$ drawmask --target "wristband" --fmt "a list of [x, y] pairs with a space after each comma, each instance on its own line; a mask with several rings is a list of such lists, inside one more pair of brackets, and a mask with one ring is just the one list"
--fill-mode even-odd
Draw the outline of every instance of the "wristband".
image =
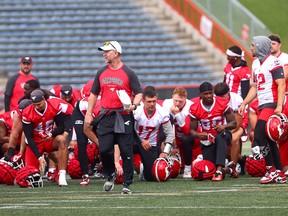
[[135, 106], [134, 110], [138, 109], [137, 108], [137, 105], [133, 103], [132, 102], [132, 107], [134, 105]]
[[170, 153], [172, 146], [172, 144], [167, 142], [166, 144], [165, 142], [165, 146], [163, 152], [167, 154], [171, 154]]

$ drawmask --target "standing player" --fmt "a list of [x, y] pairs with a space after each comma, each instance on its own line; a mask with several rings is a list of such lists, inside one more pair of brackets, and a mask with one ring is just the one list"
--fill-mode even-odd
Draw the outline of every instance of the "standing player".
[[25, 82], [32, 79], [38, 79], [31, 74], [32, 66], [32, 58], [29, 56], [25, 56], [21, 58], [20, 65], [20, 71], [16, 74], [9, 78], [6, 85], [5, 92], [4, 100], [5, 106], [5, 110], [6, 112], [12, 110], [14, 110], [18, 108], [18, 102], [20, 98], [24, 96], [24, 92], [23, 90]]
[[266, 174], [260, 181], [261, 184], [274, 183], [272, 182], [286, 183], [286, 178], [284, 178], [279, 175], [282, 170], [282, 167], [279, 156], [279, 150], [276, 143], [267, 137], [265, 131], [265, 126], [268, 119], [271, 115], [275, 114], [277, 115], [281, 113], [284, 100], [286, 87], [283, 68], [279, 60], [270, 54], [271, 48], [271, 41], [268, 37], [262, 36], [255, 36], [252, 40], [251, 49], [252, 55], [257, 57], [260, 63], [259, 67], [255, 70], [253, 75], [254, 79], [254, 83], [252, 83], [248, 94], [239, 109], [239, 114], [242, 115], [246, 105], [252, 101], [257, 96], [259, 104], [258, 106], [259, 114], [254, 133], [254, 141], [253, 145], [255, 149], [260, 149], [256, 156], [260, 157], [264, 156], [266, 162], [267, 170]]
[[224, 80], [223, 82], [227, 84], [230, 88], [230, 92], [233, 92], [238, 94], [244, 99], [246, 96], [249, 90], [251, 74], [251, 71], [247, 65], [246, 61], [244, 59], [244, 51], [242, 51], [240, 47], [236, 46], [232, 46], [226, 50], [226, 53], [228, 62], [224, 69]]
[[[42, 157], [43, 153], [49, 153], [58, 150], [57, 159], [59, 170], [59, 186], [67, 186], [66, 177], [66, 172], [68, 156], [68, 150], [65, 138], [62, 134], [64, 133], [65, 118], [60, 103], [55, 100], [52, 103], [49, 98], [47, 101], [44, 97], [44, 92], [40, 90], [34, 90], [31, 95], [32, 104], [23, 110], [22, 117], [23, 125], [23, 129], [26, 139], [26, 149], [25, 160], [27, 166], [31, 166], [42, 169], [46, 166], [46, 162], [43, 156]], [[55, 123], [57, 127], [53, 129]]]
[[271, 40], [271, 55], [272, 55], [279, 59], [283, 67], [285, 79], [286, 79], [286, 94], [288, 91], [288, 58], [288, 54], [281, 51], [281, 40], [279, 35], [275, 34], [272, 34], [267, 37]]
[[142, 162], [144, 167], [143, 173], [145, 180], [150, 181], [154, 180], [152, 173], [152, 169], [154, 161], [159, 157], [157, 149], [158, 137], [161, 127], [163, 127], [163, 131], [166, 137], [164, 151], [160, 155], [160, 157], [166, 157], [169, 155], [174, 139], [174, 135], [172, 127], [170, 120], [169, 112], [158, 104], [157, 103], [157, 92], [153, 90], [145, 90], [143, 94], [143, 106], [139, 106], [134, 112], [134, 114], [136, 129], [141, 139], [141, 143], [137, 143], [137, 147], [140, 153]]
[[[86, 186], [90, 183], [90, 178], [88, 174], [88, 157], [86, 149], [88, 144], [88, 138], [89, 136], [92, 141], [92, 142], [98, 145], [98, 140], [95, 134], [92, 129], [88, 131], [88, 128], [84, 128], [84, 120], [85, 116], [88, 106], [88, 98], [86, 97], [77, 102], [74, 110], [72, 116], [72, 121], [75, 134], [76, 132], [76, 137], [78, 148], [78, 154], [80, 165], [82, 176], [82, 180], [80, 183], [81, 186]], [[93, 111], [93, 118], [94, 118], [99, 115], [100, 107], [100, 100], [98, 99], [95, 107]], [[85, 134], [87, 132], [88, 136]]]
[[[222, 181], [224, 177], [225, 173], [224, 169], [227, 150], [227, 145], [231, 142], [232, 136], [230, 130], [236, 129], [236, 122], [235, 117], [229, 106], [229, 101], [225, 98], [218, 97], [213, 95], [213, 86], [208, 82], [203, 82], [199, 88], [200, 93], [200, 97], [194, 99], [189, 111], [191, 118], [191, 135], [195, 137], [200, 139], [203, 157], [204, 160], [208, 160], [214, 163], [216, 167], [216, 172], [211, 181]], [[202, 132], [197, 132], [198, 122], [201, 124]]]
[[[107, 65], [97, 71], [88, 101], [88, 109], [85, 118], [85, 123], [89, 124], [93, 121], [92, 113], [96, 103], [98, 95], [101, 94], [101, 105], [102, 111], [96, 120], [100, 122], [96, 131], [99, 142], [99, 149], [103, 167], [103, 173], [107, 179], [104, 185], [104, 191], [111, 191], [114, 187], [115, 174], [114, 155], [114, 145], [116, 142], [119, 146], [123, 163], [124, 176], [122, 194], [131, 194], [130, 186], [133, 181], [133, 175], [134, 171], [133, 162], [133, 146], [134, 118], [132, 112], [140, 103], [142, 99], [142, 88], [135, 72], [121, 61], [120, 56], [122, 53], [122, 49], [120, 45], [117, 41], [107, 41], [103, 46], [98, 48], [98, 50], [103, 51], [103, 56]], [[118, 96], [117, 91], [125, 90], [131, 100], [134, 93], [133, 103], [131, 103], [129, 107], [124, 107]]]

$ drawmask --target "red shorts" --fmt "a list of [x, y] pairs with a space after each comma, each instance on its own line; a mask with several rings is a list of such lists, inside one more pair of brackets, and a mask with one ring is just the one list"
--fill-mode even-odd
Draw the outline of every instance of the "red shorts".
[[[32, 166], [38, 169], [39, 169], [39, 164], [38, 159], [35, 155], [31, 149], [29, 145], [26, 145], [25, 158], [25, 162], [26, 166]], [[45, 153], [49, 153], [54, 151], [52, 143], [53, 143], [53, 139], [50, 141], [38, 143], [36, 143], [38, 150], [41, 155], [45, 152]]]
[[268, 121], [269, 117], [274, 114], [275, 109], [273, 108], [264, 108], [259, 111], [258, 120], [261, 120], [259, 119], [266, 121]]

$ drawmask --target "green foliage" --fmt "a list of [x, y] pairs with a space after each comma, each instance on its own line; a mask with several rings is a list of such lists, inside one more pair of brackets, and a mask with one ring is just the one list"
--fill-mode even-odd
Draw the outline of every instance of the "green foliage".
[[282, 43], [281, 51], [288, 52], [288, 28], [287, 21], [288, 15], [287, 11], [288, 5], [288, 1], [286, 0], [272, 0], [274, 1], [268, 0], [238, 0], [257, 17], [270, 29], [272, 33], [278, 34], [281, 37]]

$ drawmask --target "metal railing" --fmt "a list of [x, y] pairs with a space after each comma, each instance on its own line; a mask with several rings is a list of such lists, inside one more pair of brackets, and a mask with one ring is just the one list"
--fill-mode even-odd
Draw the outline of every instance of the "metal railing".
[[195, 4], [202, 10], [230, 33], [240, 42], [247, 48], [249, 48], [251, 43], [252, 37], [256, 35], [269, 35], [271, 32], [263, 23], [248, 10], [237, 0], [190, 0]]
[[250, 50], [251, 40], [254, 35], [268, 35], [271, 31], [237, 1], [233, 0], [163, 0], [168, 4], [176, 11], [202, 35], [208, 40], [213, 43], [215, 47], [225, 53], [227, 48], [233, 45], [236, 45], [242, 48], [245, 52], [245, 58], [248, 64], [251, 65], [253, 60]]

